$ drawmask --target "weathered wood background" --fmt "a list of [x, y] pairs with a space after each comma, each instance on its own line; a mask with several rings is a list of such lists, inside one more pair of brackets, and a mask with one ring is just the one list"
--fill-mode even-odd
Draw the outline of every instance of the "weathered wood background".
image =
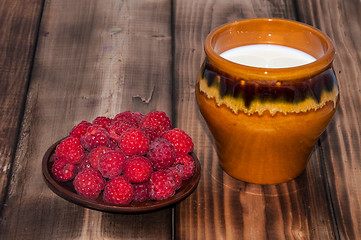
[[[249, 239], [356, 239], [361, 237], [361, 113], [361, 31], [360, 22], [361, 2], [357, 0], [294, 1], [290, 0], [197, 0], [111, 0], [107, 1], [73, 0], [2, 0], [0, 4], [0, 239]], [[340, 86], [341, 101], [335, 117], [316, 145], [306, 171], [298, 178], [285, 184], [262, 186], [240, 182], [223, 173], [219, 166], [213, 143], [195, 102], [194, 87], [199, 68], [204, 58], [203, 43], [210, 30], [229, 21], [257, 17], [273, 17], [297, 20], [315, 26], [328, 34], [335, 44], [337, 52], [334, 67]], [[195, 143], [195, 151], [202, 164], [202, 175], [198, 188], [190, 197], [178, 204], [152, 213], [131, 215], [105, 213], [80, 207], [58, 197], [46, 186], [41, 173], [41, 159], [46, 150], [52, 143], [68, 134], [72, 126], [83, 120], [90, 120], [99, 115], [112, 117], [119, 112], [127, 110], [148, 112], [157, 109], [164, 111], [172, 118], [173, 125], [188, 131]]]

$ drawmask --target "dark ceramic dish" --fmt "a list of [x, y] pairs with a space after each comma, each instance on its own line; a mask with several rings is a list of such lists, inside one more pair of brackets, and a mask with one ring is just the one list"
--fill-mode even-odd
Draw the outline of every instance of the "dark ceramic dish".
[[51, 169], [53, 164], [52, 157], [55, 151], [56, 146], [62, 141], [60, 140], [53, 144], [46, 152], [42, 161], [42, 169], [43, 175], [47, 184], [51, 190], [61, 197], [71, 202], [85, 207], [102, 211], [121, 213], [139, 213], [157, 210], [174, 204], [184, 199], [194, 191], [198, 184], [201, 173], [201, 166], [199, 161], [194, 153], [190, 153], [195, 162], [195, 172], [192, 178], [183, 181], [182, 186], [175, 194], [174, 196], [165, 200], [155, 201], [148, 200], [142, 203], [134, 202], [128, 205], [116, 205], [103, 202], [102, 194], [95, 200], [85, 198], [77, 194], [71, 181], [63, 183], [55, 181], [51, 174]]

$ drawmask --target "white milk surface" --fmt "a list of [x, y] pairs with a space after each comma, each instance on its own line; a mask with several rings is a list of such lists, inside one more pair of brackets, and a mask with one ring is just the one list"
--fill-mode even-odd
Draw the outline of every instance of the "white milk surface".
[[236, 63], [254, 67], [269, 68], [285, 68], [298, 66], [307, 64], [317, 60], [309, 54], [293, 48], [278, 45], [264, 44], [256, 44], [252, 45], [243, 46], [231, 49], [223, 52], [220, 56], [228, 60]]

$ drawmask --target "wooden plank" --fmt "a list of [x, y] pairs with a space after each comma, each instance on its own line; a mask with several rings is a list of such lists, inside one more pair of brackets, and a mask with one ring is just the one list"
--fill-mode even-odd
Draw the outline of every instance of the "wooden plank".
[[154, 213], [130, 215], [105, 213], [83, 208], [64, 200], [56, 195], [46, 186], [41, 173], [41, 159], [47, 148], [55, 141], [67, 135], [72, 127], [82, 120], [92, 121], [95, 116], [102, 115], [112, 117], [119, 112], [127, 110], [147, 112], [156, 109], [162, 110], [171, 115], [171, 80], [171, 54], [170, 1], [155, 1], [135, 0], [123, 1], [91, 1], [87, 0], [77, 1], [48, 1], [45, 5], [39, 36], [39, 42], [26, 107], [19, 147], [16, 156], [8, 200], [5, 207], [0, 231], [2, 239], [50, 239], [94, 239], [133, 238], [142, 239], [170, 239], [171, 232], [172, 209], [168, 208]]
[[11, 165], [15, 155], [18, 134], [25, 103], [25, 99], [27, 91], [31, 65], [32, 65], [37, 33], [39, 25], [42, 6], [42, 0], [22, 2], [22, 1], [5, 0], [0, 2], [0, 99], [0, 172], [0, 216], [7, 193], [7, 188], [11, 171]]
[[336, 226], [339, 231], [339, 239], [358, 239], [361, 235], [361, 167], [360, 163], [361, 153], [361, 128], [360, 121], [361, 115], [360, 111], [361, 107], [361, 83], [360, 81], [361, 71], [360, 67], [361, 63], [361, 43], [359, 39], [361, 35], [360, 22], [361, 1], [354, 1], [328, 0], [330, 1], [299, 1], [299, 13], [300, 19], [310, 24], [319, 28], [331, 37], [336, 47], [336, 55], [334, 63], [334, 68], [339, 82], [341, 99], [338, 111], [334, 119], [321, 140], [326, 170], [330, 187], [331, 198], [336, 219]]
[[203, 47], [204, 41], [208, 33], [214, 28], [227, 22], [243, 18], [266, 17], [275, 17], [296, 19], [294, 6], [292, 1], [240, 1], [236, 3], [232, 1], [189, 1], [176, 1], [173, 9], [175, 22], [174, 27], [175, 40], [174, 61], [175, 95], [176, 117], [177, 127], [184, 129], [191, 135], [195, 143], [195, 151], [202, 164], [202, 176], [197, 190], [187, 199], [177, 206], [175, 218], [175, 233], [176, 239], [320, 239], [333, 239], [335, 235], [332, 223], [332, 216], [327, 201], [327, 194], [320, 166], [320, 152], [317, 145], [305, 173], [298, 178], [285, 184], [266, 186], [248, 184], [238, 181], [223, 173], [219, 165], [210, 134], [197, 108], [194, 95], [194, 88], [200, 66], [204, 58]]

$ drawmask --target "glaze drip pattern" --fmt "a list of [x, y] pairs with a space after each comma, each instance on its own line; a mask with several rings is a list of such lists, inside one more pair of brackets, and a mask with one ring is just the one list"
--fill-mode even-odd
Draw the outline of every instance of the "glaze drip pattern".
[[329, 101], [333, 101], [336, 108], [338, 93], [337, 80], [332, 69], [330, 68], [311, 78], [294, 81], [247, 81], [240, 79], [235, 79], [230, 76], [215, 69], [211, 65], [206, 62], [202, 67], [201, 74], [199, 78], [199, 85], [200, 91], [204, 93], [209, 98], [214, 98], [218, 106], [225, 105], [231, 109], [235, 113], [242, 111], [248, 114], [258, 113], [260, 115], [267, 110], [273, 115], [279, 112], [286, 114], [292, 112], [294, 113], [305, 112], [312, 110], [316, 110], [322, 107]]

